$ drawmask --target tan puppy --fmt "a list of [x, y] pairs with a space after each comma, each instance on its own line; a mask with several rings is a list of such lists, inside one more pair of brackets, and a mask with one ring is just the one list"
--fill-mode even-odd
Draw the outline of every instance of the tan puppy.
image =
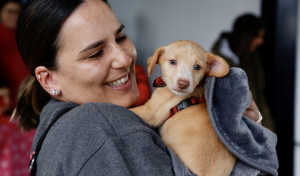
[[207, 106], [205, 102], [191, 106], [176, 113], [173, 117], [169, 118], [171, 108], [175, 107], [178, 103], [187, 98], [193, 96], [200, 98], [204, 98], [204, 89], [201, 81], [207, 76], [221, 77], [226, 75], [229, 70], [229, 66], [222, 58], [205, 51], [202, 47], [191, 41], [183, 40], [174, 42], [167, 46], [159, 48], [152, 57], [148, 58], [148, 72], [150, 76], [154, 67], [157, 62], [160, 66], [162, 71], [162, 80], [166, 83], [166, 87], [156, 89], [151, 98], [145, 105], [131, 109], [141, 117], [147, 123], [151, 126], [160, 126], [160, 132], [163, 140], [178, 156], [190, 170], [199, 175], [213, 176], [230, 175], [235, 163], [235, 158], [223, 145], [219, 140], [211, 124], [207, 110]]

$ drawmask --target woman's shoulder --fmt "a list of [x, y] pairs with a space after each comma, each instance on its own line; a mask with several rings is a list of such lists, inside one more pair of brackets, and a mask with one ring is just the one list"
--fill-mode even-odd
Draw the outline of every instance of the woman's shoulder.
[[81, 146], [87, 148], [85, 145], [94, 146], [102, 146], [105, 141], [110, 138], [121, 138], [128, 135], [136, 133], [152, 133], [153, 131], [143, 122], [139, 116], [127, 109], [123, 107], [108, 103], [88, 103], [76, 107], [70, 110], [60, 117], [58, 121], [54, 124], [52, 128], [49, 132], [47, 136], [50, 145], [55, 139], [59, 143], [63, 142], [64, 144], [63, 150], [67, 151], [77, 145], [76, 150], [82, 150], [77, 146]]
[[131, 111], [126, 108], [116, 105], [108, 103], [87, 103], [77, 107], [66, 113], [61, 120], [61, 123], [67, 125], [71, 123], [80, 125], [77, 128], [89, 128], [92, 126], [96, 125], [95, 128], [102, 130], [108, 131], [112, 135], [125, 135], [132, 132], [131, 130], [137, 130], [136, 128], [132, 129], [127, 127], [139, 126], [142, 128], [147, 127], [145, 123], [141, 118]]
[[[151, 129], [135, 114], [129, 110], [123, 107], [107, 103], [88, 103], [83, 105], [74, 107], [70, 110], [62, 115], [49, 131], [45, 139], [39, 156], [43, 161], [38, 161], [39, 167], [42, 169], [52, 168], [52, 170], [64, 168], [73, 172], [78, 172], [83, 165], [91, 158], [103, 153], [114, 153], [110, 150], [117, 150], [112, 148], [120, 143], [122, 147], [126, 142], [131, 141], [130, 143], [146, 143], [148, 138], [152, 138], [159, 141], [157, 134]], [[135, 139], [139, 135], [143, 140]]]
[[75, 134], [79, 139], [87, 135], [91, 137], [93, 136], [99, 139], [104, 139], [108, 137], [117, 136], [125, 136], [131, 133], [142, 131], [147, 131], [151, 130], [144, 122], [140, 117], [126, 108], [116, 105], [108, 103], [87, 103], [80, 106], [76, 106], [67, 112], [62, 115], [49, 132], [49, 135], [53, 134], [55, 136], [62, 133], [67, 134], [74, 136]]
[[153, 132], [139, 116], [127, 109], [123, 107], [108, 103], [87, 103], [79, 106], [79, 105], [72, 103], [65, 103], [52, 99], [43, 109], [40, 118], [40, 122], [35, 134], [35, 138], [33, 144], [33, 149], [34, 149], [38, 141], [53, 120], [58, 119], [51, 127], [46, 136], [44, 143], [50, 147], [54, 145], [53, 141], [59, 143], [64, 142], [65, 145], [70, 145], [75, 143], [84, 142], [88, 143], [93, 141], [91, 139], [97, 138], [96, 143], [100, 144], [110, 137], [123, 136], [137, 132], [147, 132], [151, 133]]

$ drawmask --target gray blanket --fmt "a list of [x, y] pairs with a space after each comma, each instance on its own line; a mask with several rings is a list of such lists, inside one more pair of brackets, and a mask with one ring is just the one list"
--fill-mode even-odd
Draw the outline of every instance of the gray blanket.
[[219, 138], [222, 142], [238, 159], [238, 161], [231, 175], [263, 175], [268, 174], [276, 176], [278, 175], [277, 170], [279, 166], [276, 151], [277, 136], [274, 133], [246, 117], [243, 114], [251, 102], [247, 77], [244, 71], [238, 68], [231, 68], [229, 73], [226, 77], [220, 78], [210, 77], [205, 80], [205, 94], [210, 118], [214, 128]]

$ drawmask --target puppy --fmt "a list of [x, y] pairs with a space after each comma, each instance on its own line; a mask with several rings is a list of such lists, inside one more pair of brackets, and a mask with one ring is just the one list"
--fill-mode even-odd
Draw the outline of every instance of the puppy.
[[[158, 48], [154, 55], [148, 59], [148, 73], [151, 74], [155, 65], [159, 63], [162, 73], [162, 79], [167, 86], [155, 89], [150, 99], [145, 105], [130, 109], [140, 116], [145, 122], [154, 127], [159, 127], [161, 136], [165, 144], [169, 146], [190, 170], [197, 175], [218, 176], [230, 175], [235, 163], [236, 159], [223, 145], [218, 138], [210, 121], [205, 101], [203, 79], [208, 76], [219, 77], [225, 76], [229, 70], [228, 64], [220, 57], [205, 51], [201, 46], [194, 42], [186, 40], [180, 40], [163, 47]], [[182, 110], [174, 107], [184, 100], [189, 102], [179, 106], [186, 106], [186, 104], [195, 104]], [[179, 111], [170, 118], [170, 108], [174, 111]], [[197, 103], [191, 103], [193, 101]], [[187, 98], [194, 97], [191, 99]]]

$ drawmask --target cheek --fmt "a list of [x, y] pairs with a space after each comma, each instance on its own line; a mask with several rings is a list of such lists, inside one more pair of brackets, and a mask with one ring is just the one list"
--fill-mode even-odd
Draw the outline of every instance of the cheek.
[[5, 20], [5, 14], [4, 16], [3, 12], [0, 13], [0, 19], [1, 17], [2, 21]]
[[203, 80], [204, 76], [204, 72], [202, 71], [200, 72], [194, 72], [193, 74], [194, 82], [195, 87], [196, 86]]
[[132, 52], [132, 57], [135, 62], [136, 60], [137, 54], [136, 47], [135, 49], [134, 45], [132, 45], [132, 50], [131, 54]]
[[168, 85], [168, 81], [170, 84], [170, 81], [174, 80], [176, 76], [175, 77], [176, 71], [177, 66], [172, 65], [170, 64], [166, 61], [167, 62], [164, 62], [161, 66], [162, 75], [164, 79], [164, 81], [166, 81]]
[[71, 84], [86, 84], [90, 82], [92, 83], [93, 81], [98, 82], [104, 79], [104, 76], [108, 71], [106, 60], [96, 60], [98, 59], [92, 60], [78, 60], [76, 59], [76, 55], [73, 54], [73, 50], [69, 50], [65, 49], [67, 50], [61, 52], [62, 54], [59, 53], [57, 60], [58, 68], [57, 73], [58, 71], [59, 78], [61, 83], [66, 85]]
[[63, 91], [72, 92], [73, 91], [77, 93], [77, 91], [82, 91], [83, 89], [86, 91], [89, 89], [93, 90], [95, 87], [99, 88], [99, 85], [103, 85], [105, 80], [105, 76], [107, 75], [108, 71], [106, 67], [105, 63], [92, 63], [94, 62], [86, 63], [78, 63], [74, 62], [76, 63], [75, 65], [69, 64], [69, 67], [66, 68], [62, 70], [60, 70], [59, 81], [62, 87]]
[[129, 38], [125, 43], [123, 47], [123, 50], [126, 51], [127, 54], [132, 58], [134, 62], [136, 61], [137, 53], [136, 49], [131, 40]]
[[251, 43], [251, 49], [254, 50], [260, 45], [263, 43], [263, 40], [259, 39], [261, 38], [258, 38], [254, 39]]
[[100, 85], [104, 84], [105, 80], [105, 79], [109, 73], [109, 68], [110, 68], [107, 63], [106, 63], [98, 62], [100, 63], [95, 63], [82, 66], [82, 68], [78, 69], [77, 68], [78, 72], [76, 72], [76, 77], [73, 79], [80, 78], [82, 83], [85, 84], [91, 85], [94, 84]]

